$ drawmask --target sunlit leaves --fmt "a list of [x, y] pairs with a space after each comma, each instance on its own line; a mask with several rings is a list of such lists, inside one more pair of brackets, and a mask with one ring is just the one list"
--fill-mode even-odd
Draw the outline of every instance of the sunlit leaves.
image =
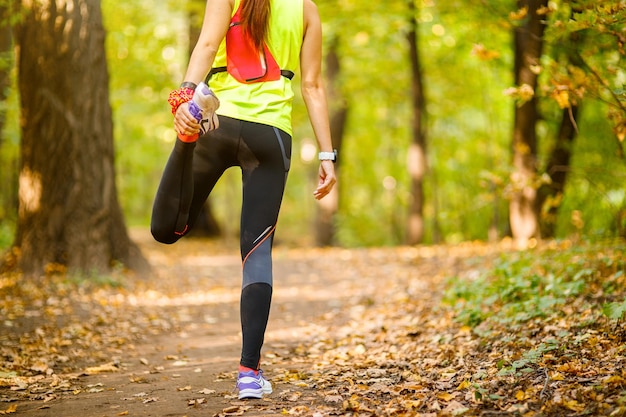
[[480, 44], [475, 44], [472, 50], [472, 54], [476, 56], [480, 59], [484, 61], [489, 61], [500, 57], [501, 53], [497, 51], [493, 50], [488, 50], [484, 45]]
[[522, 86], [516, 87], [512, 87], [505, 90], [504, 94], [515, 99], [518, 106], [521, 106], [532, 99], [535, 95], [534, 89], [531, 85], [525, 84], [520, 85]]
[[[588, 98], [602, 101], [609, 104], [609, 114], [614, 126], [614, 132], [618, 139], [623, 140], [623, 128], [626, 118], [626, 108], [623, 103], [623, 98], [614, 92], [621, 87], [620, 81], [624, 76], [624, 61], [626, 54], [624, 47], [623, 26], [626, 22], [626, 5], [618, 0], [605, 2], [563, 2], [548, 19], [546, 38], [551, 51], [547, 56], [552, 56], [554, 60], [550, 73], [552, 79], [547, 83], [558, 86], [547, 93], [562, 109]], [[574, 92], [577, 97], [572, 97]]]

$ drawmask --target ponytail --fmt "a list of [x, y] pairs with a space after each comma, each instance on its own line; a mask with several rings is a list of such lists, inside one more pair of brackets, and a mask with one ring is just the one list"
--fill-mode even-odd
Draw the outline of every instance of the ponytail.
[[262, 51], [268, 30], [270, 11], [270, 0], [242, 0], [241, 21], [243, 30], [251, 39], [257, 50]]

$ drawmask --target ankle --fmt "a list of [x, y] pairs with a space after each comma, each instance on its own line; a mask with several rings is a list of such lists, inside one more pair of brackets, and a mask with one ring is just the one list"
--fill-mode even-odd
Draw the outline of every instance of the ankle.
[[244, 365], [239, 365], [239, 372], [249, 372], [251, 371], [255, 373], [255, 375], [258, 375], [258, 370], [256, 369], [251, 368], [243, 366]]

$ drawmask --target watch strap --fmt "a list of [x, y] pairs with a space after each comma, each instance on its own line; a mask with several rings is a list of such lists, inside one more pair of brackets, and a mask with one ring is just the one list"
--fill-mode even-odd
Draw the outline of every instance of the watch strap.
[[318, 157], [320, 161], [327, 160], [334, 161], [332, 162], [336, 161], [336, 151], [332, 151], [334, 152], [319, 152]]

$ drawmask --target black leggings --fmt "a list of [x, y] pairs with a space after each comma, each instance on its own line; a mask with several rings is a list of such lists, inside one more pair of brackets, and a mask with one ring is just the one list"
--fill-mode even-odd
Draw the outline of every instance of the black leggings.
[[243, 278], [240, 310], [243, 339], [241, 365], [255, 369], [259, 367], [260, 353], [269, 316], [273, 282], [271, 254], [273, 239], [290, 164], [292, 145], [291, 136], [281, 130], [271, 126], [220, 116], [220, 128], [199, 138], [196, 143], [186, 143], [177, 139], [173, 150], [168, 160], [154, 201], [151, 224], [151, 233], [158, 242], [172, 244], [190, 231], [206, 199], [225, 170], [234, 166], [241, 166], [243, 191], [240, 232], [240, 244], [243, 267]]

